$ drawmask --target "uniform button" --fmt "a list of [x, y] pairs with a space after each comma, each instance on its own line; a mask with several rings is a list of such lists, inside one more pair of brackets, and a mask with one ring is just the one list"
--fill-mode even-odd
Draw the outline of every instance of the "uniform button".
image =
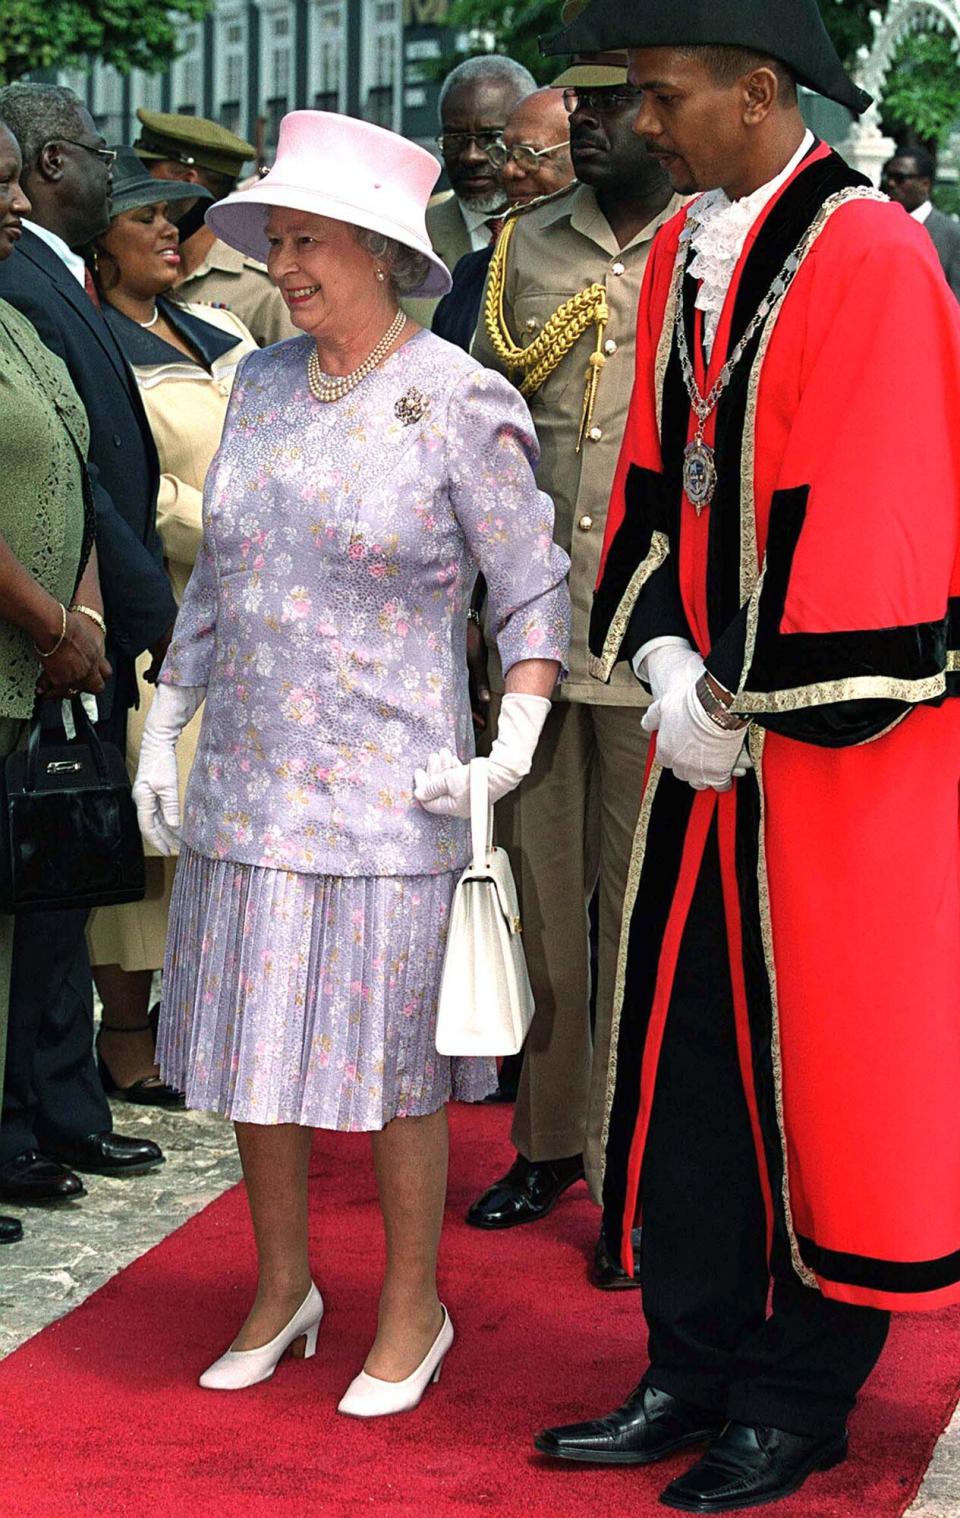
[[618, 345], [615, 340], [609, 339], [604, 343], [604, 350], [607, 355], [611, 356], [616, 353]]
[[113, 434], [113, 443], [116, 448], [122, 447], [122, 437], [118, 434]]
[[538, 320], [534, 317], [529, 317], [525, 324], [528, 331], [535, 331], [539, 325]]
[[579, 529], [585, 532], [589, 531], [592, 528], [593, 520], [592, 516], [588, 514], [584, 514], [579, 520], [578, 525]]
[[595, 442], [598, 442], [602, 439], [603, 435], [602, 429], [598, 426], [593, 426], [589, 431], [588, 435], [590, 439]]
[[619, 276], [623, 275], [625, 272], [625, 264], [621, 261], [617, 261], [612, 266], [612, 271], [614, 275]]

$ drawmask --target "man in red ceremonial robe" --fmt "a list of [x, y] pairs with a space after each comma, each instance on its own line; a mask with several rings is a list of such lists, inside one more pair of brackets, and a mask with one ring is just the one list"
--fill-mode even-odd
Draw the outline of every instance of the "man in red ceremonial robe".
[[625, 1404], [604, 1419], [541, 1432], [536, 1447], [557, 1458], [643, 1464], [703, 1441], [707, 1452], [660, 1496], [668, 1507], [713, 1514], [778, 1499], [846, 1455], [846, 1416], [883, 1346], [890, 1314], [960, 1302], [960, 828], [960, 418], [960, 319], [929, 238], [806, 129], [795, 100], [798, 80], [860, 111], [869, 103], [844, 74], [812, 0], [659, 0], [627, 10], [618, 0], [593, 0], [579, 20], [545, 45], [548, 52], [630, 47], [630, 79], [641, 92], [635, 127], [681, 193], [704, 192], [660, 232], [648, 267], [639, 315], [636, 387], [611, 507], [591, 630], [593, 672], [602, 679], [627, 658], [656, 697], [647, 720], [655, 735], [626, 893], [607, 1108], [604, 1208], [619, 1217], [625, 1267], [631, 1268], [631, 1227], [642, 1221], [641, 1274], [651, 1367]]

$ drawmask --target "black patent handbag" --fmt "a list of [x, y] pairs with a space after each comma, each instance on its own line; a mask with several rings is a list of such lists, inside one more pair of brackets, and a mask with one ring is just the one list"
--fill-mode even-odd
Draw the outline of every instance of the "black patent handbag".
[[3, 763], [0, 820], [0, 911], [13, 914], [62, 909], [80, 909], [137, 901], [144, 897], [145, 878], [143, 848], [125, 762], [117, 747], [101, 740], [78, 698], [72, 700], [76, 736], [72, 741], [42, 743], [42, 722], [34, 720], [26, 747], [9, 755]]

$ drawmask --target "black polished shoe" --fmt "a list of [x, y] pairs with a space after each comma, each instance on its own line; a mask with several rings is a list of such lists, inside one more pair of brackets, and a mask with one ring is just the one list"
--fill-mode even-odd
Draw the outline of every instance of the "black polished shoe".
[[660, 1495], [660, 1503], [672, 1508], [702, 1514], [722, 1513], [776, 1501], [796, 1491], [814, 1471], [826, 1471], [844, 1460], [847, 1453], [847, 1434], [826, 1438], [797, 1435], [770, 1427], [730, 1422], [698, 1463], [674, 1481]]
[[585, 1176], [581, 1155], [553, 1161], [533, 1162], [519, 1154], [510, 1170], [483, 1193], [467, 1212], [465, 1221], [472, 1226], [490, 1230], [507, 1228], [541, 1219], [551, 1211], [563, 1191]]
[[42, 1205], [74, 1200], [86, 1194], [80, 1178], [61, 1164], [35, 1150], [29, 1150], [0, 1165], [0, 1200], [17, 1205]]
[[4, 1216], [0, 1216], [0, 1244], [12, 1243], [22, 1239], [23, 1233], [22, 1225], [19, 1220]]
[[534, 1437], [534, 1444], [539, 1451], [551, 1457], [597, 1464], [648, 1464], [659, 1460], [678, 1449], [713, 1438], [724, 1425], [723, 1414], [682, 1402], [642, 1381], [621, 1408], [601, 1419], [543, 1430]]
[[47, 1153], [76, 1170], [88, 1173], [115, 1177], [141, 1174], [164, 1163], [163, 1151], [152, 1141], [125, 1136], [109, 1131], [76, 1139], [68, 1143], [46, 1146]]
[[617, 1291], [640, 1288], [639, 1248], [640, 1230], [635, 1228], [632, 1232], [632, 1239], [634, 1250], [634, 1268], [632, 1276], [627, 1274], [616, 1255], [610, 1251], [603, 1231], [600, 1233], [588, 1275], [591, 1284], [599, 1290], [610, 1291]]

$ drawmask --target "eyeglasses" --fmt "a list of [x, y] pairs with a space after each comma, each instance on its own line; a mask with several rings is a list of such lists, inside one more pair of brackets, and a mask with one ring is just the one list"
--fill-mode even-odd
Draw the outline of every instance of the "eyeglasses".
[[475, 133], [463, 132], [449, 132], [441, 134], [435, 140], [445, 157], [457, 157], [469, 146], [474, 145], [485, 154], [489, 154], [490, 149], [500, 142], [502, 137], [502, 129], [492, 129]]
[[882, 182], [894, 185], [901, 185], [910, 180], [922, 177], [917, 172], [911, 173], [899, 171], [888, 171], [884, 170], [882, 174]]
[[567, 88], [563, 90], [563, 105], [570, 116], [580, 109], [603, 115], [610, 114], [631, 107], [639, 107], [642, 91], [624, 89], [609, 86], [583, 89]]
[[538, 150], [526, 144], [518, 144], [510, 148], [501, 140], [487, 149], [487, 156], [495, 168], [502, 169], [509, 160], [525, 171], [534, 172], [540, 165], [540, 159], [546, 155], [569, 147], [569, 140]]
[[112, 168], [116, 161], [118, 155], [116, 150], [112, 150], [104, 147], [94, 146], [77, 140], [61, 138], [54, 140], [70, 145], [77, 146], [94, 155], [108, 168]]

